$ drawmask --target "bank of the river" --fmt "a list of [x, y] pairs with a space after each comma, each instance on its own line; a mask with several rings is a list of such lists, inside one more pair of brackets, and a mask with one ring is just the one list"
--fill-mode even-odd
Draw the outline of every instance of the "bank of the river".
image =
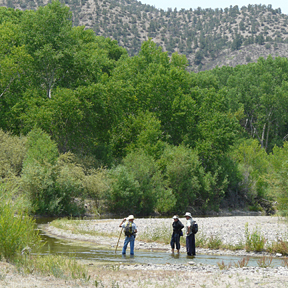
[[[266, 246], [279, 239], [287, 240], [288, 234], [288, 227], [283, 218], [272, 216], [232, 216], [230, 217], [209, 217], [196, 219], [199, 226], [199, 231], [195, 238], [201, 239], [202, 238], [208, 239], [211, 235], [220, 239], [223, 244], [230, 244], [234, 246], [245, 244], [245, 225], [248, 225], [248, 229], [251, 234], [257, 228], [259, 232], [266, 240]], [[121, 229], [117, 228], [122, 220], [116, 219], [106, 219], [104, 220], [81, 220], [62, 222], [59, 226], [57, 223], [43, 227], [44, 231], [50, 235], [56, 237], [81, 241], [87, 241], [108, 248], [115, 249]], [[135, 244], [135, 250], [160, 250], [169, 251], [170, 248], [168, 243], [170, 239], [172, 220], [165, 218], [138, 218], [134, 219], [138, 229], [138, 235]], [[197, 248], [197, 253], [208, 254], [233, 255], [242, 256], [268, 255], [268, 252], [247, 252], [244, 250], [217, 250], [201, 248]], [[156, 243], [159, 238], [166, 239], [166, 243]], [[124, 235], [119, 243], [119, 250], [122, 247]], [[179, 218], [185, 224], [185, 218]], [[185, 247], [181, 247], [181, 252], [185, 251]]]
[[[188, 259], [186, 264], [142, 264], [117, 263], [112, 264], [98, 263], [91, 261], [81, 261], [87, 271], [85, 279], [76, 280], [70, 279], [58, 279], [48, 275], [44, 276], [32, 274], [24, 275], [19, 273], [10, 265], [1, 263], [0, 287], [112, 287], [203, 287], [217, 287], [221, 288], [234, 287], [288, 287], [288, 270], [287, 266], [263, 268], [259, 267], [248, 267], [238, 268], [234, 265], [222, 267], [218, 265], [208, 265], [196, 264], [192, 259]], [[201, 233], [205, 233], [206, 237], [210, 235], [218, 235], [224, 243], [239, 243], [245, 239], [245, 226], [247, 222], [250, 232], [257, 227], [265, 237], [269, 243], [280, 237], [287, 241], [287, 227], [283, 220], [276, 217], [234, 216], [228, 217], [196, 218], [199, 225], [199, 232], [196, 237], [201, 237]], [[51, 225], [43, 227], [47, 233], [56, 237], [90, 242], [97, 246], [110, 247], [112, 254], [117, 242], [120, 230], [119, 225], [120, 219], [107, 219], [105, 220], [65, 221], [57, 228]], [[161, 249], [169, 251], [169, 245], [155, 242], [138, 241], [141, 239], [155, 238], [160, 233], [170, 234], [171, 219], [134, 219], [138, 227], [139, 234], [136, 241], [136, 258], [138, 249], [156, 250]], [[210, 253], [221, 254], [254, 255], [243, 250], [240, 251], [197, 249], [197, 253]], [[119, 242], [120, 250], [123, 242], [123, 238]], [[185, 253], [184, 246], [180, 253]], [[282, 256], [277, 259], [284, 259]], [[185, 222], [185, 218], [180, 220]], [[255, 253], [260, 256], [260, 253]]]
[[75, 280], [71, 279], [59, 278], [49, 275], [42, 276], [34, 273], [30, 274], [19, 273], [14, 267], [6, 263], [0, 263], [0, 269], [1, 273], [0, 282], [0, 287], [19, 288], [37, 287], [46, 288], [64, 287], [66, 288], [87, 287], [91, 288], [99, 287], [120, 288], [129, 287], [134, 288], [139, 287], [148, 288], [153, 287], [162, 288], [205, 288], [216, 287], [220, 288], [235, 287], [248, 287], [253, 288], [258, 287], [277, 288], [287, 287], [288, 279], [288, 273], [286, 268], [280, 267], [276, 269], [272, 268], [233, 268], [221, 270], [214, 266], [204, 265], [206, 266], [182, 265], [101, 265], [94, 263], [81, 261], [85, 265], [88, 277]]

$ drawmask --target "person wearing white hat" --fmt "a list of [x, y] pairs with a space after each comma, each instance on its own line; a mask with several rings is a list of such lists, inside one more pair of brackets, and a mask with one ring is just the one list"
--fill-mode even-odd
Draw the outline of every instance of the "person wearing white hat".
[[129, 215], [126, 219], [125, 217], [119, 226], [120, 228], [121, 226], [124, 230], [125, 236], [124, 245], [122, 249], [122, 255], [125, 255], [128, 244], [130, 243], [130, 255], [133, 256], [134, 254], [134, 244], [137, 231], [137, 227], [135, 223], [134, 222], [134, 217], [133, 215]]
[[177, 252], [179, 255], [180, 247], [180, 236], [183, 236], [182, 230], [184, 227], [184, 226], [179, 219], [178, 215], [174, 215], [173, 218], [173, 224], [172, 222], [173, 231], [171, 239], [170, 244], [172, 251], [172, 253], [174, 253], [174, 249], [176, 245]]
[[193, 221], [192, 216], [190, 212], [186, 212], [185, 215], [184, 215], [187, 221], [186, 222], [186, 247], [187, 255], [189, 256], [196, 255], [195, 246], [195, 236], [193, 232], [192, 231], [192, 227]]

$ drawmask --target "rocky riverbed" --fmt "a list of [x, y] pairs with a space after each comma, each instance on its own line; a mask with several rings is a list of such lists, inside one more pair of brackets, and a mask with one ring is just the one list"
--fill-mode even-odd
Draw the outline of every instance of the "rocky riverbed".
[[[200, 263], [195, 263], [191, 257], [185, 264], [140, 264], [118, 263], [114, 264], [96, 263], [92, 261], [81, 261], [87, 268], [87, 274], [91, 275], [88, 281], [67, 279], [58, 279], [51, 276], [23, 275], [14, 271], [13, 273], [6, 267], [0, 266], [0, 287], [166, 287], [218, 287], [222, 288], [233, 287], [288, 287], [288, 269], [283, 256], [279, 254], [270, 255], [283, 261], [283, 266], [262, 268], [258, 267], [244, 267], [240, 268], [235, 265], [204, 265]], [[208, 237], [212, 235], [219, 237], [223, 243], [232, 244], [245, 242], [245, 223], [251, 232], [257, 229], [266, 240], [268, 244], [280, 238], [287, 241], [287, 225], [281, 218], [265, 216], [233, 216], [231, 217], [219, 217], [199, 218], [195, 219], [199, 226], [199, 231], [196, 237]], [[62, 228], [49, 225], [44, 227], [47, 234], [56, 237], [80, 241], [88, 241], [98, 246], [109, 247], [112, 253], [118, 240], [120, 230], [119, 226], [121, 219], [106, 219], [104, 220], [90, 220], [61, 223]], [[158, 218], [142, 219], [135, 219], [139, 234], [136, 239], [136, 246], [135, 257], [137, 257], [137, 251], [147, 249], [154, 251], [163, 250], [168, 252], [170, 249], [168, 244], [158, 243], [152, 239], [157, 240], [157, 235], [164, 234], [170, 235], [172, 219], [162, 219]], [[248, 256], [264, 256], [269, 253], [249, 252], [242, 250], [233, 251], [229, 250], [216, 250], [197, 248], [197, 254], [214, 254]], [[119, 244], [120, 251], [123, 241], [121, 237]], [[185, 253], [185, 247], [181, 247], [181, 253]], [[185, 225], [185, 218], [180, 219]], [[147, 239], [152, 242], [143, 241]]]
[[[270, 216], [233, 216], [231, 217], [218, 217], [196, 218], [195, 219], [199, 227], [199, 231], [196, 236], [196, 240], [199, 238], [207, 239], [212, 236], [220, 239], [225, 244], [235, 246], [245, 243], [245, 226], [247, 225], [250, 235], [256, 230], [266, 239], [266, 247], [278, 239], [288, 240], [288, 226], [284, 219]], [[107, 219], [103, 220], [91, 220], [75, 221], [75, 223], [67, 222], [62, 230], [51, 225], [46, 226], [43, 230], [52, 236], [63, 238], [90, 242], [113, 249], [118, 242], [118, 238], [121, 228], [118, 227], [121, 221], [118, 219]], [[168, 243], [172, 230], [172, 219], [162, 218], [136, 218], [134, 222], [137, 226], [138, 231], [135, 246], [135, 250], [159, 250], [170, 251], [170, 247]], [[267, 252], [247, 252], [244, 250], [217, 250], [197, 248], [197, 253], [204, 254], [236, 255], [241, 256], [269, 255]], [[161, 237], [167, 239], [167, 244], [161, 243], [157, 243], [157, 239]], [[119, 248], [122, 247], [124, 235], [119, 243]], [[186, 221], [183, 217], [179, 220], [185, 225]], [[185, 247], [182, 247], [180, 251], [185, 252]], [[138, 239], [147, 239], [142, 241]]]

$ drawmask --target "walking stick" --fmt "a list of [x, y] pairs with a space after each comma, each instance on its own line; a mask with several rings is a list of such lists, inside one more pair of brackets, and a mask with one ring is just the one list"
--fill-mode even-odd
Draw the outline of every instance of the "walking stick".
[[119, 242], [122, 232], [123, 228], [123, 226], [120, 232], [120, 233], [116, 247], [115, 252], [115, 254], [119, 243]]

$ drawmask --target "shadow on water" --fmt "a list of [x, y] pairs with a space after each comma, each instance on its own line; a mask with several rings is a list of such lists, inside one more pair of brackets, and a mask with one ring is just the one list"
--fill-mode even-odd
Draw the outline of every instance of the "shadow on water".
[[[59, 255], [72, 256], [78, 259], [88, 260], [100, 262], [108, 262], [117, 264], [120, 263], [149, 264], [186, 264], [191, 261], [203, 264], [216, 265], [223, 262], [228, 266], [231, 262], [232, 266], [244, 257], [235, 256], [207, 255], [200, 254], [195, 257], [188, 257], [182, 247], [183, 252], [179, 254], [172, 254], [167, 252], [151, 251], [135, 251], [135, 257], [130, 257], [128, 247], [126, 256], [122, 256], [120, 246], [115, 254], [114, 250], [103, 249], [90, 245], [80, 244], [72, 241], [53, 238], [43, 234], [42, 237], [46, 244], [39, 253], [42, 255], [46, 255], [50, 254]], [[247, 266], [259, 266], [257, 262], [259, 258], [251, 256]], [[272, 266], [275, 267], [282, 266], [282, 261], [275, 257], [272, 262]]]

